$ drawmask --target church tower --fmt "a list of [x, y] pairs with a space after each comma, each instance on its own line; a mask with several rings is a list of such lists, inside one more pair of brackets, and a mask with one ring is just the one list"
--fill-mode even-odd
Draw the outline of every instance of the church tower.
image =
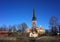
[[32, 27], [35, 28], [36, 28], [36, 12], [35, 8], [33, 8], [33, 12], [32, 23]]
[[33, 13], [32, 22], [32, 27], [34, 32], [36, 29], [36, 21], [37, 23], [36, 18], [36, 11], [34, 7], [33, 9]]

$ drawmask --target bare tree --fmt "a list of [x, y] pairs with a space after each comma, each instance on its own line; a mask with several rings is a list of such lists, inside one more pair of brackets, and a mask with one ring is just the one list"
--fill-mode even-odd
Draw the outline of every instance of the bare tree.
[[50, 20], [50, 25], [53, 26], [57, 26], [58, 25], [58, 21], [57, 17], [53, 16], [52, 16]]
[[59, 35], [60, 37], [60, 24], [59, 26], [59, 30], [58, 28]]
[[10, 24], [9, 26], [9, 30], [11, 33], [12, 29], [12, 26]]
[[60, 32], [60, 24], [59, 26], [59, 34]]
[[22, 27], [22, 35], [26, 34], [25, 33], [25, 31], [28, 27], [26, 23], [22, 23], [21, 25]]
[[58, 19], [54, 16], [52, 16], [50, 20], [50, 24], [51, 32], [52, 35], [57, 35], [57, 31]]
[[14, 32], [18, 31], [16, 29], [16, 25], [13, 25], [12, 27], [12, 31]]
[[18, 30], [18, 32], [21, 32], [22, 31], [22, 27], [19, 23], [17, 26]]
[[3, 27], [0, 27], [0, 31], [4, 30], [3, 29]]
[[4, 31], [8, 30], [8, 29], [6, 25], [2, 25], [0, 28], [0, 31]]

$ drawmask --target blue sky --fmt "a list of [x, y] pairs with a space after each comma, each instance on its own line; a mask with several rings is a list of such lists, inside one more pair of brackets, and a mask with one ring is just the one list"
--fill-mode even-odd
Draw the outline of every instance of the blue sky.
[[48, 29], [49, 23], [49, 19], [50, 21], [51, 16], [56, 16], [58, 19], [60, 24], [60, 1], [58, 0], [0, 0], [0, 26], [4, 24], [8, 26], [9, 25], [18, 24], [22, 24], [20, 23], [26, 22], [26, 23], [30, 28], [32, 25], [32, 21], [33, 9], [35, 6], [36, 10], [37, 24], [38, 28], [41, 24], [45, 29]]

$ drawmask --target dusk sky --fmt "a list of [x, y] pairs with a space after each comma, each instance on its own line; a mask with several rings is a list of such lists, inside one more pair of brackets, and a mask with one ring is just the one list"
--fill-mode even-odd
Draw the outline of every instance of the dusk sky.
[[33, 10], [34, 6], [36, 9], [36, 13], [37, 21], [37, 25], [39, 28], [41, 24], [45, 29], [48, 29], [49, 23], [49, 19], [50, 21], [51, 16], [56, 16], [57, 17], [59, 21], [58, 21], [60, 24], [60, 1], [58, 0], [0, 0], [0, 26], [2, 26], [4, 24], [8, 26], [8, 25], [19, 24], [23, 23], [24, 22], [30, 27], [32, 27], [32, 22]]

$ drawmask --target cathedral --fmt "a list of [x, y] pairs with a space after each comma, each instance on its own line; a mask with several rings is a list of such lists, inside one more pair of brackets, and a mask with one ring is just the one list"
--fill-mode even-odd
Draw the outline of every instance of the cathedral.
[[27, 33], [29, 33], [29, 37], [38, 37], [40, 33], [40, 35], [41, 35], [45, 33], [45, 29], [41, 26], [39, 27], [35, 24], [37, 23], [36, 12], [35, 8], [33, 8], [33, 12], [32, 23], [32, 27], [27, 29]]

